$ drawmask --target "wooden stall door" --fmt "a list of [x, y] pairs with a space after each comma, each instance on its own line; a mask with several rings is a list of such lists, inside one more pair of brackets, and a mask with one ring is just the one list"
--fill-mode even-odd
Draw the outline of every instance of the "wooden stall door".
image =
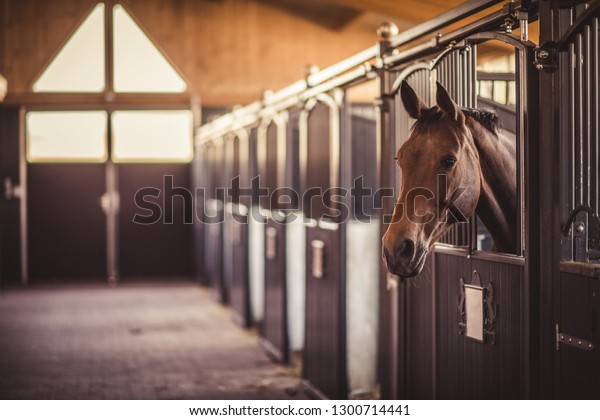
[[32, 163], [27, 165], [28, 179], [28, 254], [29, 278], [34, 284], [44, 280], [91, 279], [105, 281], [107, 272], [106, 217], [100, 204], [102, 195], [106, 192], [106, 165], [101, 163]]

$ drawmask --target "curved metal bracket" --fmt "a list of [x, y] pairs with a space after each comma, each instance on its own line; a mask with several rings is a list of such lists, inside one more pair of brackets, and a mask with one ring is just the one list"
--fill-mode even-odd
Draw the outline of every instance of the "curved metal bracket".
[[578, 205], [570, 212], [566, 222], [562, 230], [563, 236], [568, 236], [570, 232], [572, 224], [575, 218], [580, 212], [584, 212], [588, 214], [593, 224], [598, 232], [600, 232], [600, 221], [598, 217], [590, 206], [586, 205]]

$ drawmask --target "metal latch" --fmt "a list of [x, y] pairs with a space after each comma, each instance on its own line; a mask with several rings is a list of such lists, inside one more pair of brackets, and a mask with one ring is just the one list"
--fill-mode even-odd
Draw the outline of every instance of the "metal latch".
[[556, 324], [556, 351], [560, 350], [560, 344], [565, 344], [585, 351], [589, 351], [593, 350], [594, 346], [590, 341], [572, 336], [559, 331], [559, 326], [560, 325]]

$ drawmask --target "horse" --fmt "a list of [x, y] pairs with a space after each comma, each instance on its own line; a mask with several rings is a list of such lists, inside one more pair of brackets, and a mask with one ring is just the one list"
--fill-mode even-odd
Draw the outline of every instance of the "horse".
[[437, 82], [436, 105], [429, 108], [405, 80], [401, 86], [401, 99], [408, 114], [416, 121], [407, 140], [396, 153], [396, 160], [401, 170], [401, 188], [390, 223], [382, 240], [382, 253], [389, 272], [404, 278], [417, 276], [423, 268], [428, 253], [434, 245], [451, 227], [454, 223], [465, 222], [474, 214], [478, 215], [490, 232], [497, 251], [514, 254], [516, 250], [517, 185], [516, 148], [514, 136], [500, 127], [497, 115], [483, 110], [459, 107], [441, 84]]

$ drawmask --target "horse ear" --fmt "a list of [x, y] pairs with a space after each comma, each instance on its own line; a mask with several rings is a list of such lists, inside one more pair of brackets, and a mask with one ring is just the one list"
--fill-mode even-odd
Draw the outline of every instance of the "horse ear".
[[448, 115], [454, 120], [460, 123], [464, 123], [465, 117], [459, 106], [454, 102], [444, 87], [438, 82], [436, 82], [437, 89], [436, 96], [436, 101], [438, 106], [442, 111]]
[[404, 106], [406, 110], [411, 117], [415, 119], [419, 119], [427, 108], [425, 104], [408, 83], [403, 79], [401, 86], [401, 98]]

